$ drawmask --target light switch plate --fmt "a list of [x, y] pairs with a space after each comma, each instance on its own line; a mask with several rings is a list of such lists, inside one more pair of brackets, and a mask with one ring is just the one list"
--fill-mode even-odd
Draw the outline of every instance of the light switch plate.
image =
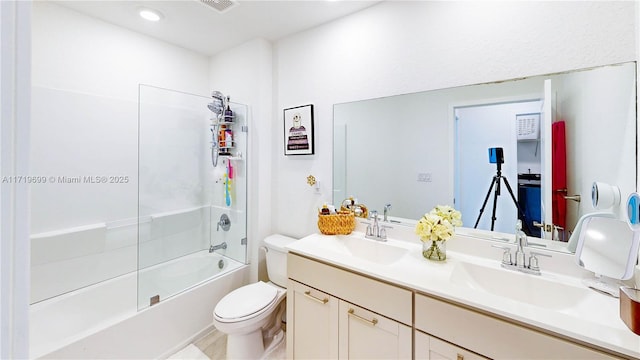
[[418, 173], [417, 181], [420, 182], [431, 182], [432, 180], [432, 174], [430, 173]]

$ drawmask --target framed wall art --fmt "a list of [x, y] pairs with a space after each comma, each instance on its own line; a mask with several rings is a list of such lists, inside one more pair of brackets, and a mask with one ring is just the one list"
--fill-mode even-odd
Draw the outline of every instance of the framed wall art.
[[314, 154], [314, 132], [313, 109], [313, 104], [284, 109], [284, 155], [309, 155]]

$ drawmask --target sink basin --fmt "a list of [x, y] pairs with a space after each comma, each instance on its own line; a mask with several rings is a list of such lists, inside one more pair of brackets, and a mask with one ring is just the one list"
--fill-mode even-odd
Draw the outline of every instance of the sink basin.
[[592, 296], [591, 290], [585, 287], [580, 287], [558, 282], [553, 280], [545, 279], [544, 276], [530, 275], [506, 269], [489, 267], [460, 261], [453, 269], [450, 279], [452, 283], [525, 303], [559, 311], [575, 308], [578, 304]]
[[385, 265], [391, 264], [399, 260], [408, 253], [408, 249], [389, 242], [385, 242], [368, 239], [362, 237], [350, 235], [344, 236], [335, 236], [328, 240], [326, 244], [332, 248], [331, 250], [339, 252], [359, 259], [378, 264]]

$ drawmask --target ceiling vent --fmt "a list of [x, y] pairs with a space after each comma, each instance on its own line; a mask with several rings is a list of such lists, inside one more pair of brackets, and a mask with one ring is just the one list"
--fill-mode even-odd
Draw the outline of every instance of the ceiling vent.
[[230, 0], [199, 0], [201, 3], [206, 5], [211, 8], [212, 8], [221, 13], [228, 11], [228, 10], [237, 5], [237, 2]]

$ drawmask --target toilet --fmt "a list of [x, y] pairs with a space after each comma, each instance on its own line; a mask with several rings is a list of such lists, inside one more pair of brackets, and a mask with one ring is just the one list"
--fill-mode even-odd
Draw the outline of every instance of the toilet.
[[262, 281], [244, 286], [233, 291], [222, 298], [215, 307], [213, 315], [214, 325], [218, 331], [227, 334], [227, 359], [261, 359], [284, 340], [284, 332], [281, 326], [281, 319], [286, 309], [284, 299], [286, 295], [287, 269], [286, 259], [287, 251], [284, 247], [297, 239], [275, 234], [265, 238], [267, 272], [270, 280], [268, 283]]

